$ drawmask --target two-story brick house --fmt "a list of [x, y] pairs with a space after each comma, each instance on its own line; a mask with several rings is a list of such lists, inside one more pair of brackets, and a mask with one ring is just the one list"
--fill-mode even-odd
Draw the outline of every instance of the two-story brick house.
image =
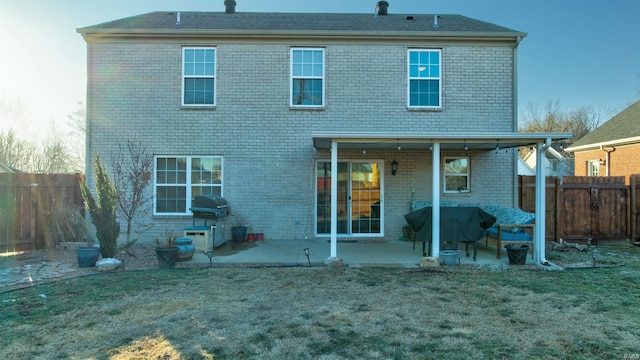
[[[331, 240], [333, 257], [337, 240], [396, 240], [400, 234], [411, 199], [515, 205], [517, 146], [536, 144], [540, 146], [567, 134], [517, 134], [517, 46], [527, 34], [458, 15], [390, 14], [380, 5], [376, 14], [306, 13], [236, 13], [232, 6], [225, 12], [154, 12], [79, 29], [88, 46], [87, 136], [87, 160], [97, 153], [109, 153], [119, 139], [135, 135], [155, 157], [154, 183], [150, 192], [154, 199], [153, 221], [158, 231], [166, 226], [178, 228], [191, 224], [190, 202], [196, 194], [215, 193], [228, 200], [234, 212], [246, 218], [253, 230], [274, 241], [325, 237]], [[87, 165], [88, 181], [93, 181], [90, 161]]]

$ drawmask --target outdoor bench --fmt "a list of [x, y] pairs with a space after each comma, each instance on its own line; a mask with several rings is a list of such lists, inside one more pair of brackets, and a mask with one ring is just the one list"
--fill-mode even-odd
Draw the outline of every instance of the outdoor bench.
[[531, 251], [532, 259], [534, 246], [533, 242], [534, 236], [534, 226], [535, 215], [524, 211], [520, 209], [504, 207], [496, 205], [487, 205], [482, 209], [496, 217], [497, 221], [493, 226], [485, 231], [485, 245], [488, 245], [489, 240], [495, 240], [497, 251], [497, 258], [500, 259], [502, 252], [502, 246], [512, 244], [527, 245]]

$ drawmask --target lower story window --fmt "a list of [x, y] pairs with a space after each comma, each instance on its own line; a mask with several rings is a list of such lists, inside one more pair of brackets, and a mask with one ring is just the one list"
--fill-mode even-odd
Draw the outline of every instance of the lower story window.
[[600, 160], [590, 160], [592, 161], [588, 161], [587, 168], [588, 172], [588, 176], [596, 177], [600, 176]]
[[469, 157], [446, 157], [444, 160], [444, 193], [461, 192], [469, 191], [470, 187], [469, 174]]
[[[362, 162], [358, 161], [346, 162], [340, 161], [338, 165], [337, 174], [338, 179], [337, 192], [338, 201], [337, 208], [337, 234], [382, 234], [383, 212], [381, 198], [382, 173], [381, 168], [382, 161], [376, 162]], [[318, 161], [316, 169], [316, 231], [318, 235], [331, 234], [331, 161]]]
[[222, 171], [223, 167], [222, 157], [216, 156], [156, 156], [155, 161], [154, 214], [171, 215], [183, 215], [192, 214], [189, 210], [192, 201], [196, 196], [213, 194], [222, 196]]

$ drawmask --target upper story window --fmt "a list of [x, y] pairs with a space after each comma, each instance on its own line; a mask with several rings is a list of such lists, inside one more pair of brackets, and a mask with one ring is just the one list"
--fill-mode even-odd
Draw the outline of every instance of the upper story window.
[[430, 50], [416, 49], [408, 50], [408, 106], [411, 108], [441, 108], [442, 95], [441, 66], [441, 50], [434, 49]]
[[324, 106], [324, 49], [312, 48], [291, 48], [291, 101], [290, 105], [296, 107], [320, 107]]
[[469, 157], [446, 157], [444, 160], [444, 193], [461, 192], [468, 192], [470, 188], [470, 184]]
[[222, 178], [223, 162], [221, 156], [157, 156], [155, 160], [154, 215], [190, 215], [191, 201], [198, 195], [206, 195], [213, 194], [222, 196]]
[[182, 76], [182, 106], [215, 106], [215, 85], [216, 63], [216, 49], [209, 47], [183, 47]]

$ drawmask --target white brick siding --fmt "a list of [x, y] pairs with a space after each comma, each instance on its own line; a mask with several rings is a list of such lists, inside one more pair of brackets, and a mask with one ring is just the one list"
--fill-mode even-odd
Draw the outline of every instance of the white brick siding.
[[[109, 153], [115, 149], [117, 141], [135, 135], [155, 155], [220, 155], [224, 157], [224, 196], [236, 212], [247, 218], [254, 232], [263, 232], [271, 240], [288, 240], [314, 236], [315, 160], [329, 158], [328, 152], [312, 149], [311, 133], [320, 131], [461, 132], [514, 131], [514, 62], [512, 46], [443, 44], [443, 111], [411, 111], [407, 109], [407, 46], [378, 44], [312, 44], [325, 48], [326, 107], [322, 110], [290, 109], [289, 48], [308, 44], [237, 44], [209, 42], [95, 42], [89, 43], [88, 137], [90, 162], [96, 150], [107, 163]], [[340, 151], [340, 158], [385, 159], [385, 239], [392, 240], [399, 238], [413, 188], [417, 200], [431, 199], [431, 152], [393, 151]], [[492, 152], [441, 153], [443, 157], [457, 154], [471, 157], [471, 193], [457, 195], [442, 195], [443, 200], [454, 198], [460, 201], [511, 204], [513, 199], [513, 152], [502, 151], [497, 155]], [[215, 46], [217, 50], [216, 109], [193, 109], [181, 107], [181, 47], [185, 45]], [[178, 231], [191, 224], [191, 217], [156, 216], [149, 220], [157, 225], [140, 241], [150, 241], [168, 225]], [[390, 161], [395, 158], [400, 164], [397, 176], [390, 175]], [[87, 180], [93, 181], [90, 169]]]

